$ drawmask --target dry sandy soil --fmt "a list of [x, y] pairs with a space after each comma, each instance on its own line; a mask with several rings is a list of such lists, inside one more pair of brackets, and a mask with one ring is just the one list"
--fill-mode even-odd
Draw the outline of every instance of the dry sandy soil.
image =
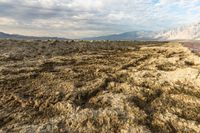
[[200, 133], [200, 58], [178, 43], [140, 42], [101, 42], [37, 41], [6, 41], [0, 40], [0, 132], [43, 133], [71, 132], [74, 133], [93, 133], [97, 132], [108, 133], [136, 133], [154, 133], [158, 132], [162, 133], [177, 132]]
[[188, 47], [190, 50], [198, 55], [200, 55], [200, 42], [187, 42], [183, 43], [183, 46]]

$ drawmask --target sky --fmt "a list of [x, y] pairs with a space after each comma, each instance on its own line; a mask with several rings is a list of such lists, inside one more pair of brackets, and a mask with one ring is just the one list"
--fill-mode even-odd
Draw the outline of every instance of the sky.
[[71, 38], [71, 39], [98, 36], [104, 35], [121, 33], [131, 31], [143, 30], [150, 31], [155, 31], [164, 30], [182, 25], [200, 22], [200, 0], [0, 0], [0, 32], [3, 32], [17, 34], [39, 36], [53, 36]]

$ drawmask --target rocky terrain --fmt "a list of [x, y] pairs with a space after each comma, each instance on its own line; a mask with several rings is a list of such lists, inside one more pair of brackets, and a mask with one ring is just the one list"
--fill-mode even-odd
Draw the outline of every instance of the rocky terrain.
[[22, 41], [0, 40], [0, 133], [12, 132], [23, 133], [49, 133], [66, 132], [74, 133], [78, 132], [83, 133], [112, 133], [132, 133], [136, 132], [147, 133], [154, 133], [158, 132], [163, 133], [179, 132], [200, 133], [200, 58], [185, 47], [178, 43], [156, 42], [111, 42], [103, 41], [99, 42], [69, 41]]

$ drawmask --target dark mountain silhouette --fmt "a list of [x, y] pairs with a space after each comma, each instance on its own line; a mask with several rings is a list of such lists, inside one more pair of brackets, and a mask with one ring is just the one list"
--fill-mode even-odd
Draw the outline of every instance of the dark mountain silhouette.
[[41, 37], [31, 36], [27, 36], [15, 34], [9, 34], [1, 32], [0, 33], [0, 39], [7, 39], [22, 40], [69, 40], [65, 38], [53, 37]]

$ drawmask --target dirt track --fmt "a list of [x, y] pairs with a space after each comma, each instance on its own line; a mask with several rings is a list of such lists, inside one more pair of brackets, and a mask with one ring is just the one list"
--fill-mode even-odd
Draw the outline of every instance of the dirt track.
[[200, 133], [200, 58], [178, 43], [167, 43], [147, 44], [132, 42], [95, 42], [91, 43], [87, 42], [62, 42], [54, 41], [42, 42], [38, 41], [32, 42], [2, 41], [0, 43], [0, 132], [83, 132], [87, 133], [100, 132], [131, 132], [195, 132]]

